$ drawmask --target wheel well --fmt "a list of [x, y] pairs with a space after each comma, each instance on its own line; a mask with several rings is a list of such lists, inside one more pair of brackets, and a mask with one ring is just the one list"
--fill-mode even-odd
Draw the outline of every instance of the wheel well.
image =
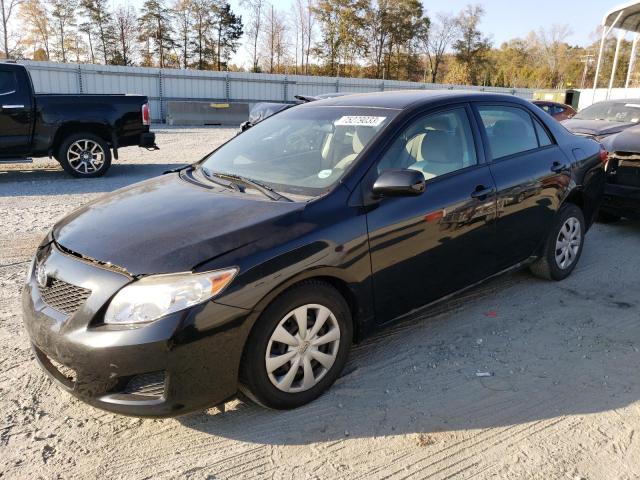
[[571, 203], [575, 205], [580, 208], [583, 213], [586, 223], [590, 224], [593, 212], [593, 208], [590, 206], [589, 202], [585, 200], [583, 192], [577, 189], [573, 190], [565, 200], [564, 203]]
[[52, 150], [53, 156], [57, 156], [61, 143], [70, 135], [80, 133], [90, 133], [99, 136], [111, 146], [112, 139], [111, 136], [111, 129], [107, 126], [103, 124], [93, 123], [87, 123], [71, 122], [63, 125], [57, 130], [52, 143]]

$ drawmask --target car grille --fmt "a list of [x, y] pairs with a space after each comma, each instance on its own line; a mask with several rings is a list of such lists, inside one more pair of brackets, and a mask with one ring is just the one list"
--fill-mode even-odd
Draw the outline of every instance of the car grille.
[[74, 314], [85, 302], [91, 293], [91, 290], [76, 286], [55, 278], [51, 278], [48, 286], [40, 289], [40, 293], [43, 300], [48, 306], [69, 316]]
[[149, 373], [135, 376], [130, 380], [125, 388], [124, 393], [154, 398], [159, 398], [164, 395], [165, 385], [165, 373], [161, 371]]

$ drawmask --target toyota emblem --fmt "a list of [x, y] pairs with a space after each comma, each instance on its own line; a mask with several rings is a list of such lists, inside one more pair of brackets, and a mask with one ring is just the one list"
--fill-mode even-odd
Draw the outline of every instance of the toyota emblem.
[[37, 265], [36, 270], [36, 280], [38, 284], [41, 288], [46, 288], [48, 285], [49, 280], [44, 263], [41, 263]]

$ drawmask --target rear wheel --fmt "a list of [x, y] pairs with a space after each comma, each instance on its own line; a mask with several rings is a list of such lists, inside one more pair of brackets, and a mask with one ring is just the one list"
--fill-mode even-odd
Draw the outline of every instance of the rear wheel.
[[109, 168], [111, 163], [111, 153], [107, 142], [102, 138], [90, 133], [80, 133], [71, 135], [64, 140], [60, 146], [57, 158], [64, 170], [75, 177], [86, 178], [98, 177], [104, 175]]
[[578, 262], [582, 251], [586, 229], [584, 217], [580, 208], [573, 204], [566, 204], [561, 207], [553, 227], [548, 236], [542, 255], [530, 268], [535, 275], [550, 280], [561, 280], [569, 276]]
[[352, 321], [349, 307], [340, 293], [331, 286], [323, 282], [310, 281], [298, 285], [277, 298], [264, 312], [256, 324], [248, 339], [241, 367], [241, 391], [252, 400], [266, 407], [278, 409], [289, 409], [301, 406], [317, 398], [335, 381], [346, 362], [352, 339]]

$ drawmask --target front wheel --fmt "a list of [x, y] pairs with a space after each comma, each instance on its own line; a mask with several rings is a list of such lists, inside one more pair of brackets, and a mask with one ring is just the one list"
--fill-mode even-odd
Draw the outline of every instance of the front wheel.
[[576, 266], [581, 255], [583, 246], [586, 229], [584, 217], [580, 208], [573, 204], [566, 204], [561, 207], [554, 225], [549, 234], [542, 255], [530, 268], [535, 275], [550, 280], [561, 280], [569, 276]]
[[242, 361], [240, 390], [252, 400], [266, 407], [278, 409], [291, 409], [304, 405], [321, 395], [336, 379], [345, 365], [352, 340], [352, 319], [348, 305], [340, 293], [326, 282], [309, 281], [292, 288], [276, 299], [264, 312], [255, 325], [248, 339]]
[[71, 135], [64, 140], [60, 146], [57, 158], [64, 170], [72, 176], [83, 178], [92, 178], [104, 175], [109, 168], [111, 163], [111, 153], [107, 142], [102, 138], [90, 133], [80, 133]]

